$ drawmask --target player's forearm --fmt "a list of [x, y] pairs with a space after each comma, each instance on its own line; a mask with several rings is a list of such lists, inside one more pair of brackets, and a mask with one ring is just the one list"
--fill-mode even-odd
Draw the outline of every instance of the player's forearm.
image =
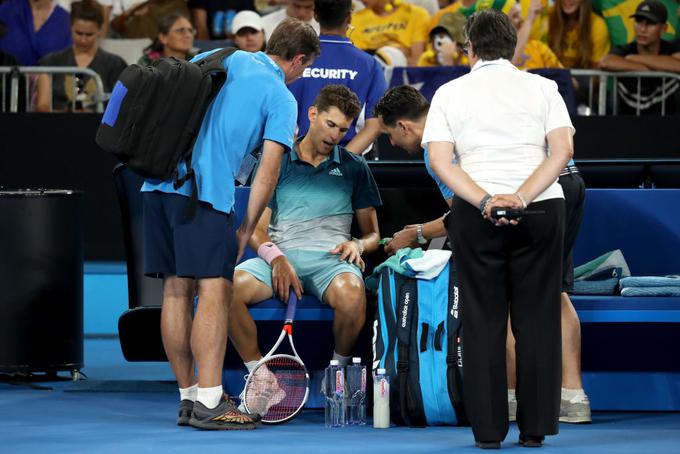
[[422, 231], [423, 237], [428, 240], [448, 235], [447, 234], [447, 230], [442, 217], [435, 220], [430, 221], [424, 224], [423, 223]]
[[618, 55], [608, 54], [600, 61], [599, 66], [601, 70], [612, 71], [645, 71], [649, 69], [647, 66], [622, 57]]
[[246, 215], [240, 229], [252, 234], [265, 208], [273, 193], [277, 183], [279, 174], [280, 163], [283, 152], [283, 146], [266, 140], [260, 164], [251, 187]]
[[378, 250], [380, 238], [379, 232], [372, 232], [359, 237], [358, 239], [361, 243], [363, 247], [363, 251], [362, 255], [369, 254], [374, 252]]

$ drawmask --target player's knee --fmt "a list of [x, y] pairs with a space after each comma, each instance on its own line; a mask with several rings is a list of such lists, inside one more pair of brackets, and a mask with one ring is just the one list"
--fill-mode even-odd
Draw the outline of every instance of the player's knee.
[[180, 299], [192, 300], [195, 293], [195, 281], [192, 279], [172, 277], [166, 279], [164, 282], [164, 297], [168, 297], [173, 298]]
[[347, 274], [339, 277], [334, 295], [336, 300], [331, 303], [335, 310], [340, 313], [343, 318], [350, 319], [358, 323], [365, 318], [366, 302], [365, 291], [363, 283], [357, 276]]

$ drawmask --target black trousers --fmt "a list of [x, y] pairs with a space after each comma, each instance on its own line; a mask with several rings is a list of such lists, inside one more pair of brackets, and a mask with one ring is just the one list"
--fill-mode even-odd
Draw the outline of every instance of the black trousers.
[[464, 331], [464, 400], [476, 441], [504, 441], [508, 431], [508, 412], [505, 350], [508, 312], [511, 316], [512, 329], [516, 340], [517, 402], [517, 423], [521, 434], [535, 436], [556, 434], [558, 430], [561, 382], [561, 347], [560, 304], [565, 207], [563, 199], [553, 199], [532, 203], [527, 209], [546, 212], [542, 214], [525, 215], [516, 226], [496, 227], [482, 217], [478, 209], [458, 197], [454, 197], [452, 212], [456, 214], [449, 220], [449, 236], [453, 243], [454, 259], [459, 275]]

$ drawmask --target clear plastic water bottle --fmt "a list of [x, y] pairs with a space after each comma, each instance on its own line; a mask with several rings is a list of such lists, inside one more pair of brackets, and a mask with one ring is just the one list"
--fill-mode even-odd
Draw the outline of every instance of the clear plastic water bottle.
[[345, 422], [344, 410], [345, 382], [344, 367], [340, 366], [338, 360], [331, 360], [329, 365], [325, 371], [323, 391], [325, 398], [325, 427], [342, 427]]
[[366, 424], [366, 367], [361, 364], [361, 358], [353, 357], [351, 365], [347, 366], [347, 406], [346, 410], [347, 424], [354, 425], [362, 425]]
[[390, 428], [390, 381], [385, 369], [377, 369], [374, 379], [374, 396], [373, 419], [373, 424], [374, 428]]

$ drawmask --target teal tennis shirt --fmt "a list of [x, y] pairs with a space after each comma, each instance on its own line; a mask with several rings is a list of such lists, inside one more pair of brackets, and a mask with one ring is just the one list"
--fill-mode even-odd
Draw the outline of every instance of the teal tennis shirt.
[[273, 210], [269, 230], [270, 239], [283, 251], [293, 249], [306, 250], [329, 251], [339, 244], [351, 239], [351, 228], [354, 212], [359, 209], [382, 206], [378, 188], [368, 166], [363, 158], [355, 155], [339, 146], [335, 147], [327, 160], [315, 167], [308, 163], [299, 159], [296, 144], [292, 151], [286, 155], [282, 161], [278, 184], [268, 206]]

